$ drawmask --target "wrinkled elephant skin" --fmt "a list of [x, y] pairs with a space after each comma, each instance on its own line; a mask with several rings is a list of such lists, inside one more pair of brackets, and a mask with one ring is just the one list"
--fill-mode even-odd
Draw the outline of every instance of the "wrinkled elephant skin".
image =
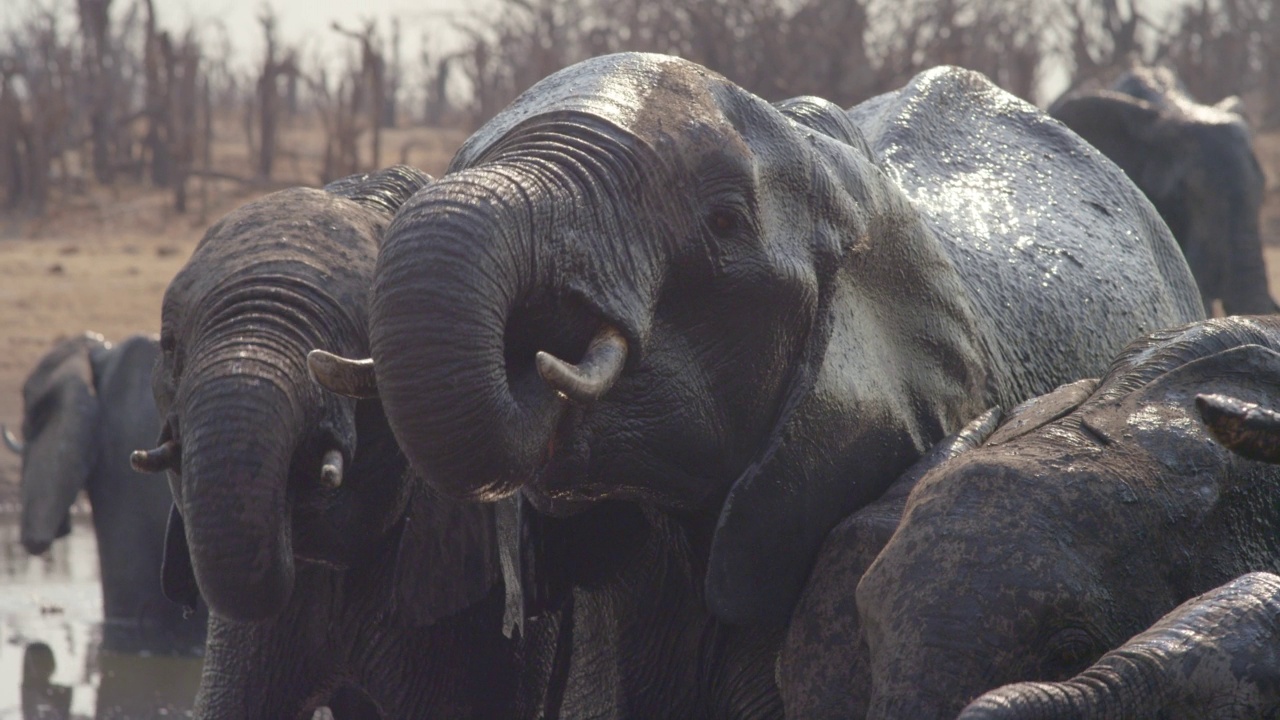
[[339, 180], [323, 189], [287, 189], [246, 204], [212, 226], [166, 291], [162, 321], [162, 356], [153, 385], [165, 422], [158, 448], [135, 455], [135, 463], [167, 469], [175, 503], [164, 570], [166, 592], [187, 603], [198, 593], [213, 610], [196, 713], [201, 719], [308, 718], [316, 707], [329, 704], [337, 717], [438, 718], [507, 716], [515, 689], [513, 646], [502, 634], [503, 597], [497, 569], [493, 508], [442, 498], [411, 478], [378, 401], [343, 398], [325, 392], [309, 376], [305, 357], [313, 347], [347, 355], [367, 352], [367, 297], [380, 237], [401, 202], [430, 179], [413, 169], [398, 167]]
[[[843, 517], [877, 497], [931, 445], [992, 405], [1008, 406], [1067, 380], [1100, 372], [1127, 340], [1146, 331], [1203, 317], [1194, 281], [1163, 221], [1121, 172], [1071, 132], [972, 73], [943, 67], [848, 112], [813, 97], [771, 105], [698, 65], [663, 55], [621, 54], [587, 60], [540, 82], [466, 141], [445, 176], [416, 194], [397, 214], [379, 254], [370, 303], [372, 375], [352, 387], [377, 388], [393, 432], [417, 473], [451, 496], [490, 501], [513, 497], [529, 508], [502, 541], [517, 602], [529, 616], [569, 607], [574, 645], [566, 700], [601, 677], [621, 715], [776, 717], [780, 712], [771, 658], [824, 537]], [[631, 536], [596, 514], [616, 500], [640, 517]], [[648, 571], [633, 562], [654, 547], [664, 547]], [[547, 540], [562, 523], [574, 543]]]
[[[1223, 393], [1254, 403], [1268, 399], [1280, 375], [1280, 318], [1265, 316], [1207, 321], [1146, 336], [1122, 352], [1092, 392], [1061, 390], [1010, 411], [1013, 419], [1033, 417], [1031, 422], [1006, 421], [983, 445], [939, 466], [920, 480], [906, 502], [899, 527], [856, 585], [856, 619], [865, 634], [872, 687], [867, 718], [950, 717], [980, 693], [1010, 682], [1068, 680], [1185, 601], [1251, 571], [1280, 571], [1276, 539], [1280, 526], [1280, 468], [1236, 455], [1211, 440], [1195, 402], [1202, 393]], [[1129, 655], [1132, 674], [1117, 678], [1123, 701], [1138, 709], [1127, 717], [1155, 717], [1144, 668], [1168, 674], [1175, 685], [1215, 651], [1207, 637], [1204, 654], [1170, 659], [1153, 649]], [[1085, 717], [1112, 717], [1101, 709], [1074, 706]]]
[[[1190, 717], [1217, 720], [1251, 720], [1280, 716], [1280, 577], [1270, 573], [1250, 573], [1182, 604], [1150, 628], [1104, 656], [1090, 668], [1067, 681], [1051, 683], [1015, 683], [984, 694], [963, 711], [957, 720], [1118, 720], [1135, 717]], [[1141, 662], [1152, 657], [1158, 662]]]
[[[492, 501], [520, 490], [537, 508], [562, 514], [603, 499], [622, 499], [700, 516], [707, 602], [719, 620], [742, 624], [787, 619], [823, 539], [840, 518], [876, 497], [930, 445], [991, 405], [1007, 406], [1081, 376], [1099, 373], [1125, 342], [1141, 333], [1203, 317], [1195, 284], [1167, 229], [1146, 200], [1114, 166], [1064, 127], [970, 72], [942, 67], [847, 112], [814, 97], [771, 105], [700, 66], [664, 55], [620, 54], [588, 60], [539, 82], [467, 141], [444, 177], [413, 197], [398, 213], [379, 255], [370, 306], [370, 340], [377, 386], [395, 435], [414, 466], [438, 487], [458, 496]], [[581, 393], [589, 368], [609, 368], [592, 393]], [[614, 347], [600, 359], [588, 347]]]

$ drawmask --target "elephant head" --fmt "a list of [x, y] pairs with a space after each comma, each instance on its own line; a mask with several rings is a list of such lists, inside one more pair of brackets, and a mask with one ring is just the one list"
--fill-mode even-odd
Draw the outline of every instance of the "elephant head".
[[1265, 178], [1252, 146], [1249, 128], [1236, 98], [1229, 98], [1212, 107], [1196, 103], [1168, 69], [1139, 67], [1119, 79], [1114, 89], [1067, 96], [1055, 103], [1049, 112], [1112, 159], [1152, 201], [1180, 244], [1202, 294], [1207, 312], [1215, 299], [1221, 299], [1226, 314], [1268, 313], [1280, 311], [1269, 293], [1259, 231], [1259, 213], [1264, 198]]
[[1241, 577], [1180, 605], [1150, 628], [1106, 654], [1086, 670], [1065, 681], [1015, 683], [986, 693], [965, 708], [957, 720], [1102, 720], [1143, 717], [1210, 717], [1222, 720], [1243, 720], [1275, 716], [1280, 710], [1280, 652], [1280, 576], [1259, 571]]
[[[417, 471], [455, 496], [491, 501], [521, 490], [539, 509], [562, 513], [608, 497], [715, 516], [735, 489], [713, 540], [707, 580], [708, 602], [720, 618], [735, 621], [786, 618], [821, 539], [840, 515], [874, 497], [931, 442], [979, 410], [985, 373], [967, 300], [951, 263], [842, 109], [813, 98], [773, 106], [698, 65], [666, 56], [623, 54], [589, 60], [540, 82], [466, 142], [444, 177], [416, 195], [396, 216], [378, 259], [370, 312], [372, 365], [350, 367], [377, 388], [396, 436]], [[770, 530], [739, 518], [746, 506], [771, 518]], [[762, 553], [754, 541], [762, 532], [772, 539]]]
[[856, 586], [857, 613], [866, 634], [872, 678], [869, 718], [952, 716], [974, 697], [994, 687], [1018, 681], [1061, 681], [1072, 677], [1180, 603], [1246, 572], [1276, 568], [1272, 539], [1280, 522], [1277, 469], [1239, 457], [1212, 442], [1197, 415], [1197, 392], [1229, 392], [1254, 403], [1265, 396], [1280, 367], [1280, 322], [1267, 318], [1228, 318], [1157, 333], [1134, 342], [1090, 393], [1072, 385], [1020, 408], [980, 447], [960, 455], [922, 478], [908, 499], [899, 527]]
[[429, 179], [415, 170], [400, 167], [338, 181], [324, 190], [294, 189], [277, 192], [239, 208], [211, 227], [166, 292], [162, 310], [161, 356], [152, 386], [164, 421], [159, 448], [135, 453], [135, 466], [168, 470], [176, 511], [171, 518], [164, 576], [167, 590], [189, 604], [196, 585], [213, 612], [232, 620], [259, 620], [277, 615], [291, 595], [296, 561], [342, 568], [399, 520], [408, 496], [400, 457], [377, 403], [337, 397], [321, 391], [307, 372], [305, 354], [315, 347], [342, 354], [367, 354], [366, 301], [377, 244], [395, 208]]
[[23, 388], [24, 411], [21, 442], [7, 428], [3, 430], [7, 446], [22, 456], [21, 492], [22, 506], [21, 542], [30, 553], [42, 554], [55, 540], [70, 532], [69, 512], [79, 493], [86, 488], [91, 474], [100, 461], [102, 452], [100, 427], [103, 411], [95, 383], [93, 355], [111, 347], [99, 334], [87, 333], [61, 342], [42, 358], [25, 382]]

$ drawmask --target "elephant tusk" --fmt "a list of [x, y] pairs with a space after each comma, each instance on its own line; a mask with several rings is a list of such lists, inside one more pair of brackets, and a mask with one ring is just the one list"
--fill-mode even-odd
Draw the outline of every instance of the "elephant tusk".
[[0, 424], [0, 431], [3, 436], [4, 444], [13, 452], [20, 455], [24, 452], [24, 443], [18, 440], [16, 436], [4, 425]]
[[149, 450], [134, 450], [130, 456], [130, 463], [135, 472], [150, 473], [160, 472], [175, 467], [180, 456], [180, 452], [177, 442], [171, 439], [166, 441], [156, 448]]
[[379, 397], [372, 359], [352, 360], [316, 348], [307, 354], [307, 365], [316, 382], [329, 391], [336, 394], [357, 399], [370, 399]]
[[324, 454], [321, 469], [321, 479], [323, 484], [327, 487], [335, 489], [341, 486], [343, 479], [343, 458], [341, 452], [332, 448]]
[[1212, 437], [1225, 447], [1248, 459], [1274, 463], [1280, 462], [1280, 414], [1259, 405], [1221, 394], [1208, 394], [1196, 396], [1196, 405]]
[[606, 325], [593, 338], [581, 362], [576, 365], [568, 363], [543, 350], [536, 353], [535, 362], [539, 373], [546, 383], [562, 397], [580, 404], [590, 404], [603, 396], [620, 376], [628, 354], [628, 346], [625, 337], [614, 327]]

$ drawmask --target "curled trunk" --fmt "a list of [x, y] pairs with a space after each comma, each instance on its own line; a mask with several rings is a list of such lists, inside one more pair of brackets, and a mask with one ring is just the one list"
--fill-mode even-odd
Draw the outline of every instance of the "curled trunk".
[[377, 374], [377, 383], [391, 427], [412, 463], [447, 492], [465, 497], [492, 499], [512, 492], [532, 478], [549, 442], [561, 404], [537, 374], [534, 355], [541, 347], [508, 346], [508, 332], [514, 315], [536, 285], [530, 210], [505, 198], [520, 196], [511, 176], [491, 169], [458, 172], [421, 191], [405, 207], [390, 230], [379, 256], [371, 300], [371, 348]]
[[193, 570], [202, 595], [214, 612], [229, 619], [249, 621], [272, 617], [284, 607], [292, 589], [294, 572], [286, 486], [298, 423], [287, 393], [270, 382], [231, 375], [207, 383], [187, 402], [182, 439], [182, 508]]

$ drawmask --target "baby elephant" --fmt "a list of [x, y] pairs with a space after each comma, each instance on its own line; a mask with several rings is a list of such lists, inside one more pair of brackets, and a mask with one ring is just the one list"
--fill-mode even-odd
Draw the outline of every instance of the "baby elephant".
[[[1251, 572], [1280, 570], [1280, 468], [1234, 454], [1213, 441], [1198, 414], [1196, 395], [1217, 392], [1252, 403], [1266, 399], [1280, 371], [1280, 319], [1232, 317], [1157, 333], [1134, 342], [1116, 359], [1102, 381], [1081, 381], [1017, 407], [982, 445], [939, 464], [921, 477], [906, 499], [899, 526], [870, 565], [839, 561], [868, 553], [832, 534], [812, 579], [829, 597], [842, 584], [845, 603], [818, 602], [811, 591], [797, 612], [779, 670], [783, 686], [799, 684], [797, 669], [806, 650], [829, 651], [842, 672], [825, 671], [830, 685], [788, 693], [788, 712], [815, 708], [806, 718], [824, 715], [823, 697], [859, 695], [867, 717], [953, 717], [982, 692], [1017, 681], [1063, 681], [1075, 676], [1186, 600]], [[1138, 661], [1172, 685], [1202, 680], [1188, 676], [1200, 658], [1213, 663], [1223, 652], [1215, 635], [1185, 635], [1202, 646], [1179, 654], [1147, 653]], [[1130, 718], [1196, 711], [1190, 701], [1136, 709], [1122, 686], [1107, 702], [1124, 702]], [[819, 624], [864, 642], [861, 656], [820, 644]], [[1226, 687], [1241, 682], [1228, 663], [1215, 678]], [[823, 676], [822, 662], [809, 659], [807, 677]], [[844, 569], [844, 578], [820, 577], [823, 568]], [[1137, 690], [1147, 678], [1122, 680]]]

